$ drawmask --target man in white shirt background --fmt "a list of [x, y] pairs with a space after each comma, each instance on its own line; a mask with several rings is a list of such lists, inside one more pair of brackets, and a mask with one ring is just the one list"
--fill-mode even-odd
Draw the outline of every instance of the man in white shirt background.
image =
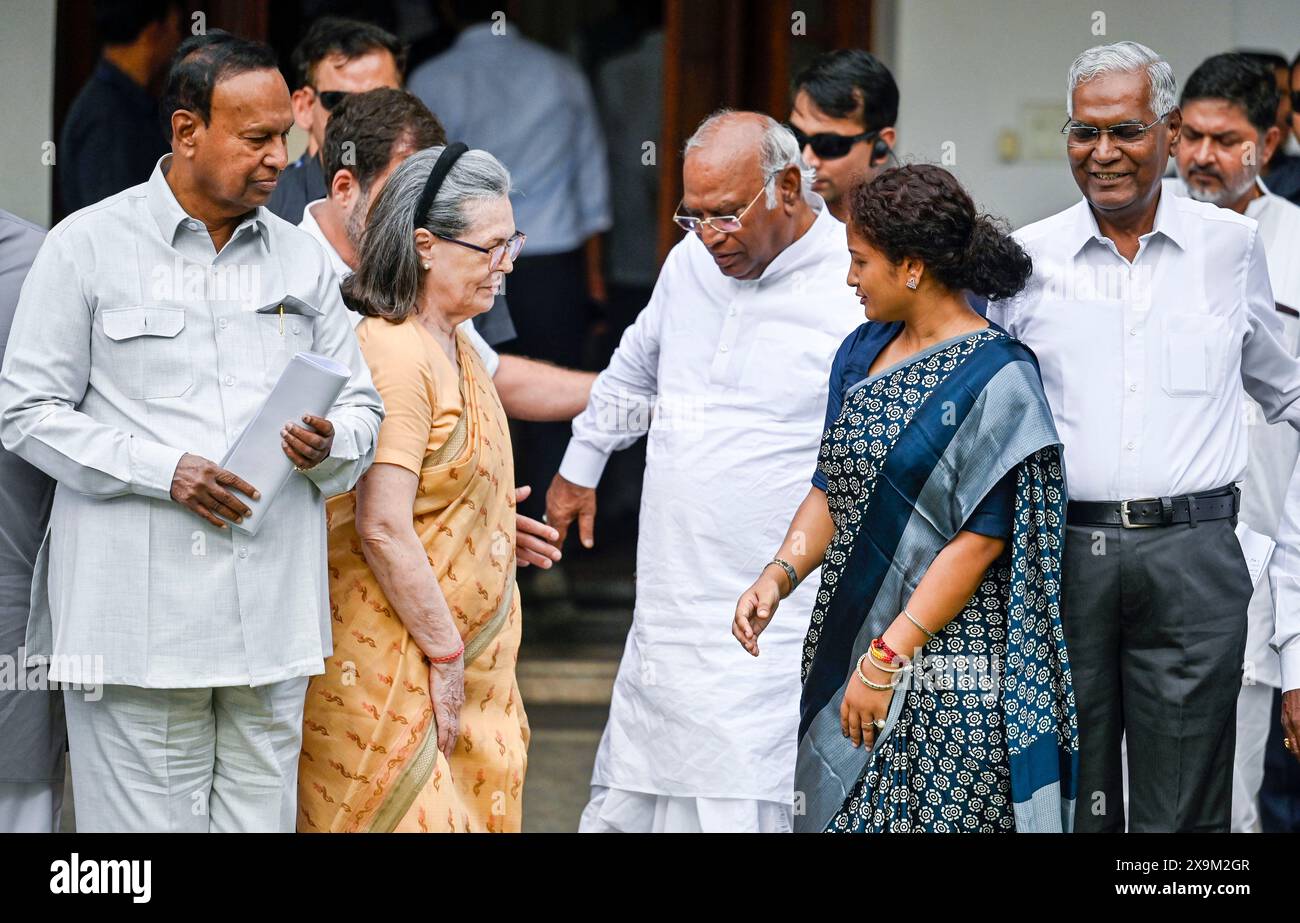
[[[1188, 77], [1181, 95], [1182, 129], [1175, 155], [1178, 177], [1165, 180], [1166, 190], [1226, 208], [1256, 220], [1267, 257], [1272, 292], [1284, 331], [1283, 344], [1293, 355], [1300, 351], [1300, 208], [1270, 192], [1258, 173], [1279, 148], [1283, 135], [1274, 120], [1278, 94], [1272, 67], [1247, 54], [1227, 53], [1208, 58]], [[1270, 720], [1281, 685], [1280, 658], [1269, 645], [1274, 633], [1273, 596], [1265, 573], [1256, 582], [1249, 608], [1248, 633], [1243, 683], [1237, 706], [1237, 736], [1233, 791], [1233, 832], [1254, 832], [1260, 829], [1260, 789], [1264, 773], [1266, 746], [1283, 747], [1279, 724]], [[1252, 400], [1247, 415], [1249, 452], [1246, 478], [1242, 485], [1241, 520], [1252, 529], [1276, 540], [1288, 485], [1300, 451], [1300, 433], [1285, 423], [1267, 424]]]
[[[361, 237], [370, 208], [394, 169], [412, 154], [422, 149], [448, 143], [442, 125], [420, 100], [409, 92], [388, 87], [350, 95], [338, 103], [325, 134], [321, 157], [329, 180], [327, 197], [306, 205], [300, 226], [320, 244], [341, 280], [356, 268]], [[460, 325], [489, 370], [505, 411], [514, 419], [545, 421], [569, 421], [586, 406], [595, 373], [567, 369], [527, 357], [497, 354], [469, 320]], [[554, 528], [518, 513], [517, 518], [518, 561], [548, 569], [561, 553], [549, 543], [556, 535]], [[363, 316], [345, 309], [349, 321], [354, 327]], [[518, 491], [521, 500], [529, 495], [532, 486], [524, 485]]]
[[[989, 305], [988, 316], [1035, 350], [1064, 447], [1069, 497], [1062, 612], [1079, 716], [1080, 774], [1076, 831], [1122, 831], [1124, 827], [1120, 744], [1127, 737], [1130, 829], [1137, 831], [1225, 831], [1229, 830], [1237, 704], [1252, 585], [1234, 527], [1248, 450], [1242, 384], [1269, 421], [1300, 427], [1300, 365], [1286, 346], [1256, 222], [1225, 209], [1162, 193], [1161, 174], [1179, 142], [1181, 119], [1170, 65], [1144, 45], [1124, 42], [1085, 50], [1070, 67], [1065, 147], [1082, 202], [1018, 232], [1036, 267], [1029, 287], [1014, 299]], [[1300, 628], [1300, 619], [1279, 612], [1279, 638]], [[1283, 684], [1300, 684], [1283, 666]]]
[[635, 609], [592, 779], [592, 795], [579, 828], [588, 832], [775, 831], [791, 829], [799, 695], [799, 658], [818, 581], [810, 578], [791, 596], [761, 659], [750, 658], [729, 634], [736, 600], [759, 569], [807, 490], [803, 474], [816, 459], [831, 362], [839, 343], [862, 321], [861, 308], [846, 283], [849, 259], [844, 227], [813, 193], [792, 134], [766, 115], [736, 111], [709, 117], [686, 144], [679, 224], [696, 230], [671, 249], [651, 297], [594, 386], [589, 407], [574, 421], [572, 438], [547, 497], [548, 520], [564, 534], [576, 518], [584, 544], [591, 544], [596, 485], [610, 455], [649, 433], [637, 555]]

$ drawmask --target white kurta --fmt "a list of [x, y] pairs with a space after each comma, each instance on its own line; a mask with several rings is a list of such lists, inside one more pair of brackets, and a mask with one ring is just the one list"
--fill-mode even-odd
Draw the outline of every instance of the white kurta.
[[634, 616], [593, 774], [592, 786], [654, 795], [792, 802], [799, 695], [799, 658], [819, 578], [814, 573], [784, 602], [760, 640], [761, 657], [750, 657], [729, 633], [737, 600], [778, 548], [797, 507], [809, 489], [823, 424], [830, 362], [843, 339], [863, 321], [862, 308], [846, 283], [849, 259], [844, 228], [817, 199], [818, 216], [809, 230], [776, 258], [757, 281], [737, 281], [724, 276], [695, 234], [684, 238], [669, 254], [648, 305], [625, 334], [608, 367], [596, 381], [587, 410], [574, 421], [574, 435], [559, 471], [573, 483], [594, 487], [609, 455], [649, 431], [640, 525]]

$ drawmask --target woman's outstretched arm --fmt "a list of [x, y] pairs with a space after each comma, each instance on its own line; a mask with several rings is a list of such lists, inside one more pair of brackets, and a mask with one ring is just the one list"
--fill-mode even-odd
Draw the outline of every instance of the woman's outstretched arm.
[[[798, 508], [784, 540], [775, 557], [787, 562], [794, 570], [799, 582], [821, 565], [834, 532], [834, 523], [830, 516], [825, 492], [814, 485]], [[780, 601], [795, 589], [785, 569], [773, 562], [764, 567], [755, 583], [738, 599], [732, 630], [733, 635], [752, 656], [759, 656], [757, 637], [770, 621]]]

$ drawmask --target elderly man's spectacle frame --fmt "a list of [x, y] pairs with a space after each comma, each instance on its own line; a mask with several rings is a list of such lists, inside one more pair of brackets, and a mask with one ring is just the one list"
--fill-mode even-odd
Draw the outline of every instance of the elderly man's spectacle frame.
[[526, 235], [518, 231], [504, 242], [493, 247], [487, 248], [462, 240], [438, 234], [432, 234], [438, 239], [459, 245], [472, 250], [489, 255], [489, 271], [496, 271], [500, 266], [507, 252], [512, 262], [517, 258], [523, 247], [526, 240]]
[[726, 234], [734, 233], [742, 228], [741, 218], [754, 204], [765, 190], [768, 182], [773, 174], [769, 174], [764, 180], [759, 192], [735, 215], [714, 216], [706, 218], [678, 213], [674, 214], [674, 221], [680, 227], [689, 232], [701, 232], [701, 227], [708, 227], [718, 232]]
[[821, 160], [831, 160], [843, 158], [848, 155], [857, 142], [874, 140], [880, 133], [878, 129], [851, 136], [832, 133], [821, 133], [810, 135], [804, 133], [789, 121], [783, 124], [794, 135], [800, 151], [810, 146], [814, 154]]
[[1060, 131], [1066, 136], [1068, 146], [1087, 147], [1097, 144], [1102, 133], [1109, 133], [1114, 141], [1121, 144], [1132, 144], [1141, 141], [1150, 129], [1168, 117], [1171, 112], [1166, 112], [1147, 125], [1135, 120], [1116, 124], [1105, 128], [1088, 125], [1069, 119]]

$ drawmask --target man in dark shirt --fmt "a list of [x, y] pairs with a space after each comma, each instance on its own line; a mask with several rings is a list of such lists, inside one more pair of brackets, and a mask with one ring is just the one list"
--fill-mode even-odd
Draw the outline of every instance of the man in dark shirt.
[[104, 45], [102, 59], [74, 101], [65, 120], [56, 157], [60, 188], [61, 214], [67, 214], [147, 180], [159, 158], [170, 151], [158, 117], [156, 98], [150, 90], [167, 66], [181, 39], [180, 9], [176, 0], [95, 0], [95, 27]]

